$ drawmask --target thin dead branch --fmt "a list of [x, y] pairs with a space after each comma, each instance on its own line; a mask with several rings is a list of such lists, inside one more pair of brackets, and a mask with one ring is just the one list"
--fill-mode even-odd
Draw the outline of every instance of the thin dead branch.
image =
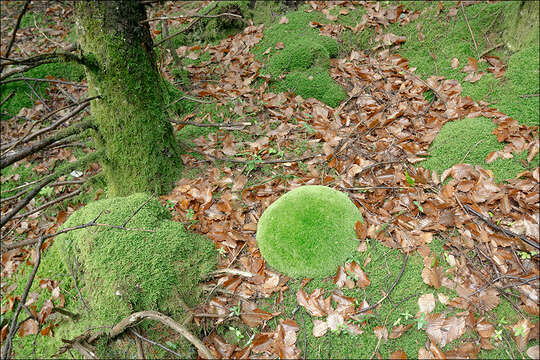
[[178, 357], [178, 358], [182, 358], [183, 356], [180, 354], [174, 351], [159, 343], [149, 339], [141, 335], [134, 330], [132, 329], [129, 330], [134, 334], [134, 335], [142, 340], [147, 342], [153, 345], [157, 346], [166, 351]]
[[478, 52], [478, 46], [474, 36], [473, 32], [471, 28], [464, 8], [463, 3], [460, 3], [462, 12], [464, 16], [467, 26], [471, 35], [472, 40], [474, 44], [475, 49], [477, 56], [479, 55]]
[[131, 327], [142, 320], [147, 319], [158, 321], [174, 330], [183, 336], [195, 346], [205, 358], [209, 359], [213, 358], [213, 355], [203, 342], [197, 338], [187, 329], [183, 326], [179, 324], [171, 318], [156, 311], [143, 311], [141, 312], [134, 313], [125, 318], [112, 328], [110, 335], [113, 338], [124, 332], [127, 328]]
[[98, 157], [102, 155], [103, 151], [96, 151], [73, 163], [69, 163], [53, 173], [42, 179], [40, 183], [32, 189], [26, 197], [20, 201], [6, 214], [1, 217], [0, 222], [0, 229], [9, 221], [22, 209], [38, 194], [40, 190], [53, 181], [59, 177], [65, 174], [70, 172], [78, 167], [97, 160]]
[[32, 210], [25, 213], [14, 216], [12, 219], [16, 219], [23, 218], [41, 211], [53, 205], [63, 201], [70, 198], [74, 197], [81, 193], [82, 189], [80, 188], [72, 192], [61, 196], [42, 205]]
[[38, 142], [30, 146], [24, 147], [16, 151], [12, 151], [9, 153], [5, 154], [0, 157], [0, 170], [24, 158], [29, 155], [33, 154], [67, 137], [78, 134], [89, 128], [93, 127], [92, 120], [87, 119], [59, 131], [53, 135]]
[[[406, 266], [408, 258], [408, 254], [404, 254], [402, 267], [399, 274], [394, 282], [386, 294], [376, 303], [366, 308], [360, 309], [358, 313], [363, 313], [376, 308], [378, 306], [389, 296], [395, 287], [398, 283], [402, 276]], [[362, 321], [362, 320], [356, 317], [356, 316], [352, 316], [350, 317], [356, 320]]]
[[[169, 40], [180, 34], [185, 32], [191, 29], [195, 24], [201, 20], [201, 17], [197, 17], [197, 18], [190, 22], [186, 27], [175, 33], [168, 36], [153, 44], [153, 48], [159, 46]], [[203, 14], [201, 15], [206, 15], [217, 7], [217, 2], [213, 2], [208, 10]]]
[[160, 17], [152, 18], [141, 21], [141, 23], [145, 23], [154, 21], [167, 20], [183, 19], [198, 18], [208, 18], [229, 17], [230, 17], [242, 19], [244, 18], [240, 15], [231, 13], [220, 13], [222, 14], [212, 15], [181, 15], [169, 17]]
[[518, 238], [529, 245], [537, 249], [540, 249], [540, 245], [537, 243], [529, 239], [523, 234], [517, 234], [511, 231], [498, 226], [492, 222], [490, 220], [467, 205], [463, 205], [463, 207], [467, 213], [470, 213], [476, 216], [486, 223], [489, 227], [502, 233], [509, 237]]
[[[31, 0], [26, 0], [18, 16], [9, 42], [4, 56], [7, 58], [9, 57], [11, 50], [15, 41], [16, 35], [16, 33], [20, 25], [22, 19], [27, 10]], [[0, 73], [1, 73], [3, 69], [3, 65], [1, 68], [0, 66]]]
[[87, 85], [84, 85], [79, 83], [67, 81], [52, 79], [29, 78], [24, 77], [18, 77], [20, 78], [15, 78], [7, 79], [3, 81], [0, 82], [0, 84], [5, 84], [18, 81], [24, 81], [26, 80], [36, 82], [43, 82], [59, 84], [70, 85], [74, 87], [81, 88], [87, 88]]

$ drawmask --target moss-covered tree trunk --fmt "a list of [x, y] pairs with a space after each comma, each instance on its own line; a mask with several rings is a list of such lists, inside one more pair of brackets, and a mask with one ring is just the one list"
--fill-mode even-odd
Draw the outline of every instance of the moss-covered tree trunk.
[[83, 1], [76, 4], [78, 38], [84, 56], [89, 57], [98, 65], [96, 69], [87, 69], [87, 76], [89, 96], [101, 95], [100, 99], [91, 102], [91, 111], [98, 129], [96, 138], [98, 145], [104, 148], [106, 156], [101, 162], [108, 179], [110, 194], [122, 196], [137, 192], [165, 192], [181, 171], [182, 165], [173, 133], [165, 108], [162, 80], [157, 69], [152, 47], [152, 41], [147, 23], [140, 24], [146, 17], [145, 7], [136, 1]]

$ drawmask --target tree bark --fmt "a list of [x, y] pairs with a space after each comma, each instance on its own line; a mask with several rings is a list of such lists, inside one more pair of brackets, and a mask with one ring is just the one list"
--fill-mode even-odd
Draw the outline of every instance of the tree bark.
[[101, 99], [92, 101], [91, 112], [98, 130], [96, 135], [97, 145], [105, 150], [105, 157], [101, 162], [108, 180], [110, 195], [123, 196], [138, 192], [164, 193], [182, 171], [182, 164], [172, 128], [165, 109], [162, 79], [158, 71], [152, 47], [152, 41], [147, 23], [140, 23], [147, 18], [144, 6], [138, 1], [93, 1], [76, 2], [76, 9], [78, 37], [84, 56], [97, 64], [96, 68], [86, 68], [89, 96], [101, 95]]

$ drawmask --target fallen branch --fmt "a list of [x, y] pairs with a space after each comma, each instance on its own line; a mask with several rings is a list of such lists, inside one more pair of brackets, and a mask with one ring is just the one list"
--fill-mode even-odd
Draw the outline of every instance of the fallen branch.
[[169, 107], [175, 104], [184, 99], [185, 99], [196, 102], [206, 104], [210, 104], [213, 102], [207, 101], [206, 101], [195, 98], [185, 95], [182, 96], [166, 106], [167, 107]]
[[[390, 294], [393, 290], [401, 278], [405, 269], [408, 258], [408, 254], [405, 254], [403, 258], [403, 262], [402, 267], [398, 276], [386, 294], [376, 303], [366, 308], [361, 309], [357, 312], [359, 313], [363, 313], [373, 309], [380, 305]], [[350, 317], [352, 318], [359, 321], [363, 321], [354, 315]]]
[[131, 329], [130, 330], [134, 335], [142, 340], [147, 342], [153, 345], [157, 346], [166, 351], [178, 357], [178, 358], [182, 358], [183, 356], [180, 354], [174, 351], [159, 343], [153, 341], [137, 333], [135, 330]]
[[6, 102], [13, 96], [15, 92], [12, 90], [0, 103], [0, 107]]
[[128, 328], [141, 321], [141, 320], [148, 319], [158, 321], [176, 331], [183, 336], [195, 346], [205, 358], [209, 359], [213, 358], [213, 355], [206, 345], [192, 334], [188, 329], [174, 321], [173, 319], [156, 311], [144, 311], [140, 312], [134, 313], [125, 318], [112, 328], [110, 335], [113, 338], [124, 332]]
[[243, 122], [238, 124], [222, 123], [199, 123], [195, 122], [183, 121], [169, 120], [172, 122], [179, 125], [190, 125], [198, 127], [216, 127], [221, 129], [232, 130], [241, 130], [248, 126], [253, 125], [249, 122]]
[[524, 95], [519, 95], [519, 97], [524, 98], [534, 97], [538, 97], [540, 94], [522, 94]]
[[189, 151], [193, 151], [201, 155], [210, 157], [214, 160], [217, 160], [226, 162], [239, 163], [244, 164], [253, 163], [255, 166], [265, 164], [291, 163], [305, 161], [322, 155], [318, 154], [314, 155], [309, 155], [301, 158], [293, 159], [266, 160], [251, 160], [239, 159], [225, 158], [214, 156], [215, 155], [205, 154], [204, 152], [194, 149], [186, 149]]
[[0, 170], [20, 160], [49, 146], [58, 141], [73, 135], [78, 134], [87, 129], [93, 127], [92, 121], [90, 119], [86, 119], [69, 127], [62, 129], [55, 134], [36, 143], [30, 146], [24, 147], [17, 151], [12, 151], [11, 153], [5, 154], [0, 157]]
[[16, 219], [23, 218], [36, 213], [57, 203], [62, 202], [62, 201], [73, 197], [81, 193], [82, 189], [80, 188], [72, 192], [61, 196], [42, 205], [32, 210], [25, 213], [14, 216], [12, 219]]
[[[16, 37], [16, 33], [20, 25], [22, 19], [27, 10], [31, 0], [26, 0], [21, 11], [18, 16], [9, 42], [4, 56], [8, 58], [10, 53]], [[1, 73], [3, 69], [3, 65], [0, 69], [0, 73]]]
[[220, 269], [212, 272], [209, 274], [213, 276], [221, 274], [226, 274], [237, 275], [245, 277], [253, 277], [254, 275], [253, 273], [245, 271], [234, 269], [226, 268], [228, 269]]
[[0, 84], [5, 84], [18, 81], [23, 81], [25, 80], [37, 82], [44, 82], [61, 84], [70, 85], [79, 88], [87, 88], [87, 85], [80, 84], [78, 83], [60, 80], [51, 79], [29, 78], [23, 77], [25, 78], [21, 77], [20, 78], [16, 78], [8, 79], [1, 81]]
[[220, 13], [222, 14], [212, 15], [181, 15], [169, 17], [159, 17], [147, 19], [140, 22], [140, 24], [154, 21], [165, 20], [183, 19], [190, 18], [214, 18], [226, 16], [231, 17], [240, 18], [238, 19], [242, 19], [244, 18], [240, 15], [231, 13]]
[[461, 9], [463, 13], [466, 23], [472, 38], [477, 56], [478, 56], [478, 46], [475, 39], [473, 32], [471, 28], [464, 8], [463, 3], [461, 3]]
[[486, 223], [489, 227], [502, 233], [509, 237], [516, 238], [520, 239], [529, 245], [535, 248], [540, 250], [540, 245], [537, 243], [529, 239], [523, 234], [518, 234], [511, 231], [498, 226], [482, 215], [467, 205], [463, 206], [467, 213], [471, 213], [479, 218]]

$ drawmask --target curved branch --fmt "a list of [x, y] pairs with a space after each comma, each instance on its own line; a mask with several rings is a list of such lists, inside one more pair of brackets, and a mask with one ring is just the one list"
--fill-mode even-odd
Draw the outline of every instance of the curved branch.
[[112, 328], [110, 335], [113, 338], [117, 336], [130, 327], [142, 320], [147, 318], [158, 321], [178, 332], [194, 345], [198, 349], [202, 355], [208, 359], [212, 359], [214, 356], [205, 344], [192, 334], [188, 329], [174, 321], [173, 319], [156, 311], [144, 311], [140, 312], [134, 313], [125, 318]]
[[39, 151], [56, 142], [72, 135], [77, 134], [93, 126], [92, 121], [88, 119], [81, 122], [59, 131], [54, 135], [48, 138], [44, 139], [33, 145], [25, 147], [17, 151], [12, 152], [11, 154], [7, 154], [1, 157], [0, 158], [0, 170], [24, 158], [29, 155]]

